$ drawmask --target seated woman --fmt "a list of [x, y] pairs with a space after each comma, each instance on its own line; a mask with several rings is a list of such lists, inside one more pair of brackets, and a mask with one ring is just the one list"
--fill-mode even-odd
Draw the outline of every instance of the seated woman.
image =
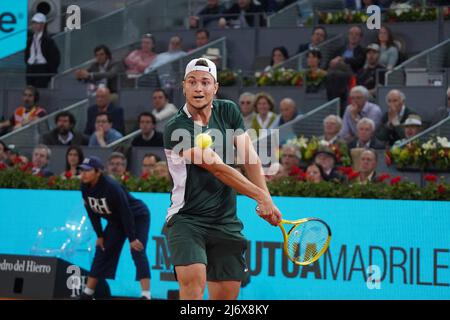
[[307, 93], [311, 93], [318, 92], [324, 85], [327, 73], [326, 71], [320, 68], [320, 64], [322, 57], [320, 50], [316, 49], [310, 49], [307, 54], [307, 69], [305, 74], [306, 90]]
[[264, 72], [268, 72], [273, 70], [274, 69], [289, 58], [289, 55], [287, 50], [285, 47], [281, 46], [282, 47], [276, 47], [272, 50], [270, 66], [269, 64], [264, 70]]
[[0, 122], [0, 131], [3, 133], [20, 128], [38, 119], [47, 115], [47, 111], [45, 109], [38, 105], [39, 101], [39, 92], [35, 87], [31, 86], [26, 86], [23, 93], [22, 104], [18, 107], [16, 109], [10, 119]]
[[71, 179], [75, 178], [80, 179], [80, 171], [78, 167], [83, 161], [84, 160], [84, 156], [83, 152], [81, 148], [77, 146], [72, 146], [67, 149], [65, 158], [66, 158], [65, 172], [62, 172], [60, 176], [64, 179]]
[[128, 56], [124, 59], [124, 63], [126, 68], [126, 73], [129, 75], [134, 75], [143, 74], [145, 70], [153, 61], [157, 55], [154, 51], [155, 45], [154, 37], [150, 34], [144, 34], [141, 39], [141, 48], [133, 51], [127, 55]]
[[257, 138], [260, 136], [260, 129], [272, 129], [276, 124], [277, 114], [273, 112], [275, 106], [274, 99], [267, 93], [262, 92], [257, 94], [254, 101], [254, 109], [256, 113], [251, 122], [251, 129], [256, 130], [251, 134], [255, 133]]
[[314, 163], [312, 163], [307, 167], [306, 172], [306, 181], [308, 182], [315, 183], [319, 183], [323, 181], [325, 181], [325, 174], [323, 168], [320, 164]]
[[380, 53], [379, 64], [390, 70], [394, 68], [398, 62], [399, 56], [399, 51], [397, 47], [394, 42], [393, 34], [389, 28], [383, 25], [378, 32], [377, 42], [380, 47]]

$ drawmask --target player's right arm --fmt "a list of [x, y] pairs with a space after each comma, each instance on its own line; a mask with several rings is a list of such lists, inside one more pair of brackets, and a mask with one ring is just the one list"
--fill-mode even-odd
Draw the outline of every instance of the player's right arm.
[[[267, 190], [259, 187], [233, 168], [224, 163], [217, 153], [210, 148], [202, 149], [198, 147], [195, 147], [182, 152], [181, 156], [196, 165], [210, 172], [218, 179], [222, 182], [238, 192], [251, 198], [257, 201], [260, 212], [271, 217], [276, 209]], [[276, 226], [278, 222], [271, 219], [265, 219], [270, 223]]]

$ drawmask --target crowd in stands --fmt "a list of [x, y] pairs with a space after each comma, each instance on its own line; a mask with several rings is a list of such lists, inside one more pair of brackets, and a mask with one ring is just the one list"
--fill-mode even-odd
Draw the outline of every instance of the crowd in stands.
[[[439, 109], [431, 123], [424, 121], [421, 115], [408, 106], [408, 99], [402, 91], [393, 89], [384, 97], [377, 97], [377, 87], [384, 84], [385, 73], [400, 63], [404, 57], [392, 31], [385, 25], [379, 30], [375, 41], [364, 47], [362, 43], [364, 33], [360, 26], [354, 25], [348, 28], [345, 45], [335, 51], [325, 61], [320, 47], [328, 38], [328, 30], [322, 26], [313, 27], [309, 41], [300, 41], [296, 54], [306, 53], [306, 75], [312, 78], [320, 78], [324, 81], [308, 85], [306, 92], [325, 91], [328, 99], [339, 98], [341, 102], [341, 113], [327, 116], [323, 121], [323, 135], [317, 138], [327, 143], [316, 151], [310, 163], [303, 163], [301, 152], [297, 146], [287, 144], [281, 147], [280, 160], [273, 175], [267, 176], [268, 180], [301, 174], [304, 180], [316, 183], [323, 181], [345, 182], [348, 177], [338, 170], [339, 164], [335, 153], [325, 145], [344, 144], [358, 166], [358, 183], [377, 181], [377, 150], [386, 150], [399, 145], [418, 134], [429, 125], [440, 121], [450, 115], [450, 87], [447, 94], [449, 104]], [[140, 47], [130, 52], [121, 60], [115, 60], [107, 45], [99, 45], [93, 50], [95, 61], [87, 68], [74, 71], [73, 76], [79, 81], [85, 83], [95, 103], [88, 108], [84, 132], [76, 131], [77, 118], [69, 111], [59, 112], [54, 118], [55, 128], [40, 137], [40, 144], [35, 147], [29, 160], [11, 146], [0, 141], [0, 165], [11, 166], [19, 162], [32, 164], [32, 174], [46, 177], [59, 175], [65, 179], [79, 178], [78, 165], [85, 159], [82, 147], [106, 147], [128, 134], [124, 117], [124, 106], [119, 106], [119, 94], [118, 81], [122, 72], [132, 78], [159, 68], [159, 79], [162, 86], [172, 79], [170, 70], [164, 71], [164, 65], [208, 44], [210, 40], [210, 33], [206, 28], [233, 28], [265, 26], [268, 13], [277, 11], [296, 1], [284, 0], [260, 0], [258, 4], [250, 0], [238, 0], [228, 9], [218, 0], [207, 0], [204, 8], [189, 18], [189, 26], [195, 31], [195, 47], [185, 49], [181, 35], [171, 36], [166, 52], [156, 53], [156, 37], [148, 33], [141, 36]], [[9, 118], [0, 121], [0, 136], [26, 126], [47, 115], [46, 106], [39, 105], [39, 88], [47, 88], [51, 78], [48, 74], [56, 74], [60, 61], [59, 52], [53, 40], [46, 33], [46, 17], [42, 14], [35, 14], [31, 20], [32, 31], [29, 35], [25, 55], [28, 77], [22, 100]], [[252, 93], [244, 92], [239, 96], [238, 103], [246, 129], [254, 129], [252, 139], [258, 138], [261, 129], [276, 129], [302, 118], [302, 102], [285, 96], [277, 102], [269, 92]], [[142, 109], [134, 125], [137, 130], [131, 142], [132, 147], [163, 147], [163, 134], [165, 123], [181, 108], [171, 103], [169, 94], [163, 87], [151, 91], [152, 106]], [[142, 160], [141, 174], [147, 176], [156, 175], [169, 178], [167, 164], [155, 154], [146, 154]], [[107, 160], [107, 173], [117, 177], [127, 174], [128, 163], [126, 154], [114, 151]], [[64, 172], [54, 173], [48, 170], [52, 146], [67, 146]], [[281, 68], [290, 56], [285, 46], [278, 46], [272, 49], [270, 64], [258, 71], [269, 72]], [[387, 8], [397, 6], [399, 1], [345, 0], [345, 6], [350, 9], [363, 10], [368, 6], [374, 4]], [[217, 48], [211, 48], [204, 57], [211, 58], [219, 67], [221, 55]], [[377, 102], [384, 98], [388, 108], [384, 114]]]

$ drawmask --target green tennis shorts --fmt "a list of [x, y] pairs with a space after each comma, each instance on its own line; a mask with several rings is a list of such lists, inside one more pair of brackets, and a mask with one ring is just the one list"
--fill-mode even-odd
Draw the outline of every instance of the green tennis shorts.
[[173, 266], [185, 266], [197, 263], [201, 263], [206, 265], [207, 277], [207, 281], [245, 281], [248, 276], [248, 270], [245, 259], [245, 254], [247, 247], [247, 241], [240, 232], [231, 233], [226, 233], [219, 230], [199, 225], [193, 224], [191, 220], [185, 219], [176, 219], [179, 217], [172, 217], [167, 224], [167, 235], [170, 254], [170, 260]]

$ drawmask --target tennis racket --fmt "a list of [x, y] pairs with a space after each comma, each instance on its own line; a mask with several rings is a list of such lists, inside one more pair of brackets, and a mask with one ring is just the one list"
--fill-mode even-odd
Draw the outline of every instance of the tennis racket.
[[327, 250], [331, 239], [331, 230], [327, 224], [323, 220], [316, 218], [305, 218], [303, 219], [291, 221], [287, 220], [281, 220], [279, 226], [283, 234], [284, 242], [283, 249], [287, 257], [294, 263], [301, 266], [308, 265], [318, 260]]

